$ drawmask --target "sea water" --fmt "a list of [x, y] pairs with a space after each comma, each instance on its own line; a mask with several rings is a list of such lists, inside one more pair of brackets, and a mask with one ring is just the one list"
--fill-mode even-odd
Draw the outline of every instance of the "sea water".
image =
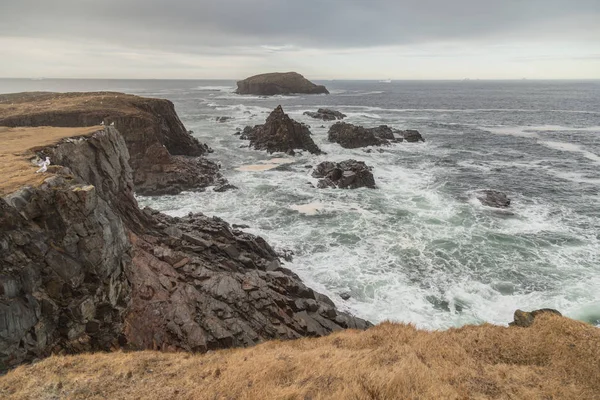
[[[232, 223], [250, 225], [246, 231], [262, 236], [278, 250], [293, 250], [295, 259], [285, 265], [299, 274], [308, 285], [329, 295], [339, 307], [374, 322], [389, 320], [411, 322], [422, 328], [437, 329], [483, 322], [507, 324], [515, 309], [555, 308], [571, 317], [600, 325], [600, 81], [497, 81], [431, 82], [323, 81], [332, 94], [265, 97], [236, 95], [234, 81], [188, 81], [0, 80], [0, 92], [31, 90], [114, 90], [172, 100], [185, 126], [215, 151], [208, 157], [221, 164], [224, 176], [240, 189], [221, 193], [212, 191], [186, 192], [176, 196], [138, 197], [141, 206], [149, 206], [178, 217], [193, 211], [216, 215]], [[233, 134], [247, 125], [261, 124], [278, 104], [293, 118], [310, 125], [315, 143], [328, 154], [316, 156], [305, 152], [293, 157], [239, 147], [248, 143]], [[347, 114], [346, 122], [370, 127], [386, 124], [401, 129], [418, 129], [426, 143], [402, 143], [366, 153], [363, 149], [345, 149], [327, 141], [327, 131], [333, 122], [322, 122], [302, 114], [325, 106]], [[326, 160], [339, 161], [351, 158], [364, 161], [372, 167], [378, 189], [317, 189], [309, 167]], [[509, 209], [501, 210], [482, 206], [473, 194], [482, 188], [505, 191], [513, 201]], [[221, 116], [233, 117], [223, 124], [215, 120]]]

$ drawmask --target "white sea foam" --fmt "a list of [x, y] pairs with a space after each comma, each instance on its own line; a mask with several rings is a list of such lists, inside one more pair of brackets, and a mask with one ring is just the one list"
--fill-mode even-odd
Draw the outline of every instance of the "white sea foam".
[[586, 150], [580, 145], [573, 143], [560, 142], [550, 141], [541, 141], [540, 144], [556, 150], [567, 152], [580, 153], [586, 158], [595, 162], [596, 163], [600, 163], [600, 156], [596, 154]]

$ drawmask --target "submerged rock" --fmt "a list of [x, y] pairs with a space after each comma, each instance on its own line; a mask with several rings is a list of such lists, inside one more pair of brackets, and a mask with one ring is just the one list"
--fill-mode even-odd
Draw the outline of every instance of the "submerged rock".
[[269, 116], [264, 125], [257, 125], [253, 127], [246, 126], [240, 136], [241, 139], [250, 140], [250, 146], [258, 150], [267, 150], [268, 153], [281, 152], [291, 155], [295, 154], [294, 150], [299, 149], [306, 150], [313, 154], [322, 154], [322, 152], [312, 139], [310, 130], [307, 126], [292, 119], [284, 112], [280, 105]]
[[299, 94], [329, 94], [328, 90], [323, 85], [316, 85], [305, 78], [301, 75], [295, 72], [290, 72], [286, 73], [270, 73], [253, 76], [237, 82], [237, 88], [236, 93], [241, 94], [251, 94], [264, 96], [301, 93]]
[[326, 161], [319, 164], [311, 175], [316, 178], [321, 178], [318, 183], [318, 188], [323, 188], [332, 187], [353, 189], [363, 187], [376, 188], [375, 181], [371, 169], [363, 162], [350, 159], [337, 163]]
[[501, 208], [507, 208], [511, 205], [511, 201], [505, 193], [494, 190], [481, 190], [475, 193], [477, 198], [482, 204], [490, 207]]
[[346, 117], [346, 115], [338, 111], [333, 110], [324, 108], [318, 108], [317, 112], [313, 112], [307, 111], [303, 114], [316, 119], [327, 120], [340, 120]]

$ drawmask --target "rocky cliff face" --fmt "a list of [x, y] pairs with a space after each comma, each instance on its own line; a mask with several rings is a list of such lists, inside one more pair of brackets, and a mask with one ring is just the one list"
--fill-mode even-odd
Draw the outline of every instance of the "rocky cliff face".
[[347, 327], [365, 329], [370, 323], [338, 311], [330, 299], [306, 287], [294, 273], [282, 267], [276, 253], [263, 239], [231, 228], [225, 221], [197, 214], [182, 218], [172, 218], [151, 210], [140, 210], [133, 196], [133, 182], [126, 143], [115, 127], [107, 127], [88, 137], [64, 140], [57, 145], [38, 150], [38, 155], [49, 155], [60, 168], [39, 187], [22, 189], [0, 200], [0, 370], [59, 351], [70, 353], [92, 350], [106, 350], [121, 346], [137, 349], [147, 348], [198, 351], [235, 346], [247, 346], [269, 339], [287, 339], [305, 336], [319, 336]]
[[[74, 157], [69, 164], [75, 168], [82, 167], [76, 175], [68, 168], [63, 168], [37, 188], [25, 188], [0, 200], [0, 369], [57, 352], [76, 352], [92, 350], [108, 350], [124, 343], [123, 328], [124, 316], [130, 302], [130, 285], [127, 281], [124, 268], [131, 264], [131, 246], [126, 233], [127, 229], [118, 209], [114, 208], [132, 187], [125, 143], [115, 128], [95, 133], [91, 138], [65, 143], [66, 148], [47, 149], [55, 155], [70, 148]], [[90, 182], [83, 182], [77, 175], [95, 176]]]
[[253, 76], [237, 82], [237, 94], [271, 95], [292, 94], [298, 93], [305, 94], [329, 94], [328, 90], [323, 85], [316, 85], [305, 78], [301, 75], [295, 72], [290, 72], [286, 73], [270, 73]]
[[111, 92], [79, 93], [55, 93], [39, 92], [0, 95], [0, 126], [48, 126], [73, 127], [98, 125], [103, 122], [107, 125], [113, 124], [124, 137], [131, 157], [130, 164], [134, 171], [133, 180], [137, 193], [147, 195], [176, 194], [183, 190], [191, 190], [225, 182], [219, 174], [217, 165], [205, 159], [196, 157], [206, 154], [209, 150], [208, 146], [199, 142], [188, 133], [176, 113], [172, 102], [161, 99], [153, 99]]

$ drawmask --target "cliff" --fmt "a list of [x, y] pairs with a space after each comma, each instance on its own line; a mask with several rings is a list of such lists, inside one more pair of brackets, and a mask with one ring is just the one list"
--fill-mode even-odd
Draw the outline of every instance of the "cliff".
[[19, 127], [51, 126], [58, 127], [84, 127], [102, 124], [108, 125], [113, 124], [123, 136], [131, 157], [130, 164], [133, 169], [133, 182], [137, 193], [147, 195], [175, 194], [185, 190], [199, 189], [216, 184], [224, 184], [224, 180], [219, 174], [217, 165], [201, 157], [209, 151], [208, 146], [199, 142], [188, 133], [176, 113], [173, 104], [167, 100], [146, 98], [114, 92], [70, 93], [32, 92], [0, 95], [0, 126]]
[[267, 95], [302, 94], [329, 94], [328, 90], [323, 85], [316, 85], [305, 78], [301, 75], [295, 72], [289, 72], [285, 73], [270, 73], [253, 76], [237, 82], [237, 89], [236, 93], [241, 94]]
[[249, 348], [198, 355], [149, 352], [133, 353], [88, 354], [69, 357], [53, 357], [31, 366], [22, 366], [0, 378], [0, 396], [12, 399], [75, 398], [103, 399], [107, 398], [160, 400], [165, 399], [393, 399], [598, 399], [600, 391], [600, 329], [562, 317], [548, 314], [537, 318], [532, 326], [527, 328], [485, 325], [431, 332], [419, 330], [409, 325], [384, 323], [363, 332], [352, 330], [338, 332], [326, 337], [282, 342], [276, 341]]
[[[121, 348], [205, 351], [212, 349], [253, 345], [268, 339], [290, 339], [305, 336], [320, 336], [345, 328], [367, 328], [369, 323], [337, 310], [330, 299], [306, 287], [294, 273], [282, 267], [276, 253], [263, 239], [231, 228], [225, 221], [196, 214], [183, 218], [173, 218], [148, 209], [140, 210], [133, 195], [133, 177], [126, 141], [114, 126], [59, 131], [60, 135], [52, 128], [32, 130], [44, 145], [32, 147], [26, 140], [17, 156], [23, 167], [21, 178], [30, 179], [23, 188], [12, 192], [5, 185], [0, 205], [0, 370], [52, 354]], [[35, 156], [52, 158], [53, 164], [41, 180], [29, 160]], [[0, 146], [15, 140], [15, 130], [3, 131], [0, 135]], [[18, 137], [35, 137], [25, 129], [17, 131]]]

